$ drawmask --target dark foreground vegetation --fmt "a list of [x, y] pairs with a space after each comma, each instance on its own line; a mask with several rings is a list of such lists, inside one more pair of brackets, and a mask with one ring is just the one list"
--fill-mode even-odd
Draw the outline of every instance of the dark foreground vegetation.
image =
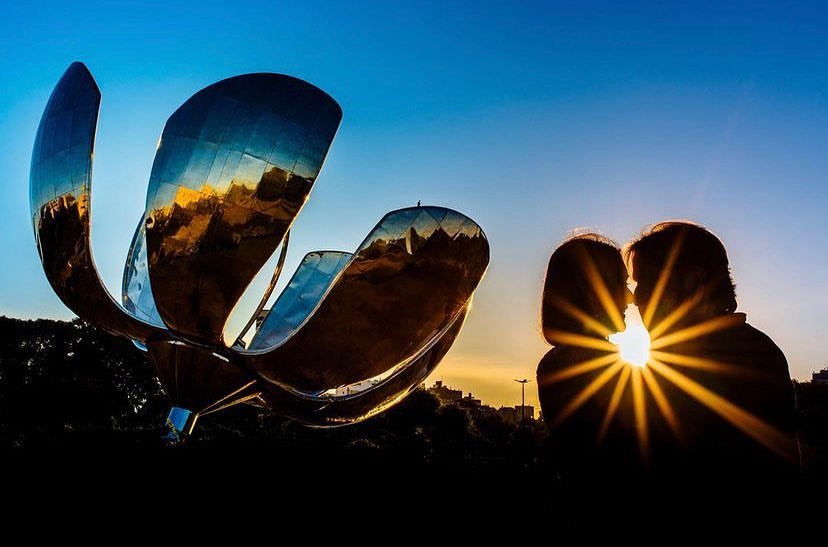
[[[107, 492], [102, 499], [122, 499], [125, 492], [173, 492], [183, 506], [220, 500], [224, 510], [233, 511], [237, 504], [226, 505], [227, 499], [263, 495], [269, 501], [263, 506], [283, 510], [375, 514], [418, 509], [430, 514], [509, 516], [553, 514], [572, 524], [582, 508], [596, 503], [592, 491], [565, 491], [545, 455], [546, 430], [542, 423], [509, 424], [495, 413], [442, 404], [428, 391], [418, 390], [397, 407], [360, 425], [336, 430], [310, 430], [271, 414], [244, 405], [203, 419], [187, 442], [172, 444], [162, 439], [162, 425], [170, 404], [141, 353], [127, 341], [106, 334], [81, 321], [19, 320], [2, 317], [0, 321], [0, 455], [9, 471], [5, 486], [19, 485], [21, 494], [43, 500], [43, 488], [53, 493], [44, 499], [65, 501], [79, 491], [100, 488]], [[828, 473], [828, 385], [797, 384], [800, 430], [805, 467], [797, 495], [801, 501], [820, 491]], [[642, 492], [604, 493], [601, 501], [622, 509], [629, 498]]]

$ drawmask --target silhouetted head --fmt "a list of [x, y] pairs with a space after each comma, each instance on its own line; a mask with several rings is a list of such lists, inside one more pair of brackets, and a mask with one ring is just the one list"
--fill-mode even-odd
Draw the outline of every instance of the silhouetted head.
[[542, 326], [545, 338], [552, 344], [559, 343], [550, 334], [555, 331], [561, 331], [599, 336], [594, 324], [594, 320], [610, 332], [622, 331], [624, 310], [631, 297], [627, 285], [627, 271], [620, 251], [614, 242], [597, 234], [590, 233], [573, 237], [562, 244], [551, 254], [545, 280], [541, 314]]
[[[735, 289], [731, 278], [727, 253], [721, 241], [704, 227], [688, 222], [662, 222], [652, 227], [626, 249], [626, 257], [633, 278], [636, 282], [634, 299], [646, 322], [648, 314], [652, 316], [649, 323], [656, 326], [667, 315], [685, 302], [694, 301], [688, 310], [687, 319], [698, 321], [705, 318], [734, 312], [736, 308]], [[659, 297], [657, 288], [662, 271], [665, 275], [663, 291]], [[648, 310], [654, 301], [655, 310]]]

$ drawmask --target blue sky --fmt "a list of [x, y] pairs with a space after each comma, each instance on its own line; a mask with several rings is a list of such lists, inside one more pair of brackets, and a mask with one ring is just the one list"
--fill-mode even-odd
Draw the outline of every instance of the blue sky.
[[[520, 390], [511, 378], [531, 377], [546, 347], [538, 334], [537, 315], [545, 264], [551, 251], [573, 229], [588, 226], [624, 243], [647, 224], [670, 218], [689, 218], [707, 225], [723, 239], [731, 256], [741, 310], [784, 349], [794, 377], [805, 378], [828, 361], [824, 314], [828, 304], [828, 183], [828, 9], [809, 3], [776, 6], [760, 2], [707, 3], [514, 2], [209, 2], [35, 3], [0, 6], [0, 56], [6, 69], [0, 73], [0, 165], [4, 198], [0, 203], [0, 240], [6, 264], [0, 273], [0, 314], [21, 317], [72, 317], [49, 288], [38, 261], [28, 217], [28, 166], [36, 125], [52, 87], [72, 60], [85, 61], [104, 94], [94, 166], [93, 245], [99, 270], [113, 293], [118, 293], [125, 255], [142, 207], [156, 142], [167, 117], [194, 92], [220, 79], [247, 72], [282, 72], [305, 79], [330, 93], [344, 109], [344, 120], [311, 198], [294, 227], [287, 269], [290, 273], [306, 250], [336, 248], [351, 251], [387, 210], [422, 202], [456, 208], [480, 222], [492, 243], [492, 262], [463, 333], [436, 375], [495, 404], [516, 402]], [[249, 309], [265, 284], [259, 279], [239, 311]]]

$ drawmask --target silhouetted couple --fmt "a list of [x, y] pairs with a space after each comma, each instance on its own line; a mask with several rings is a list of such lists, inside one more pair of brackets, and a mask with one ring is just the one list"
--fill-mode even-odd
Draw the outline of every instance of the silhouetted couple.
[[[719, 239], [703, 227], [682, 221], [658, 224], [626, 249], [624, 256], [613, 242], [595, 234], [576, 236], [558, 247], [550, 258], [543, 294], [542, 323], [545, 338], [555, 347], [542, 358], [537, 371], [541, 408], [551, 432], [550, 443], [555, 464], [564, 483], [629, 479], [688, 480], [787, 480], [798, 472], [794, 393], [785, 356], [770, 338], [746, 323], [744, 313], [736, 313], [736, 298], [725, 249]], [[637, 305], [652, 340], [651, 357], [645, 367], [625, 362], [607, 336], [624, 328], [623, 311], [632, 300]], [[636, 287], [633, 296], [627, 288], [628, 268]]]

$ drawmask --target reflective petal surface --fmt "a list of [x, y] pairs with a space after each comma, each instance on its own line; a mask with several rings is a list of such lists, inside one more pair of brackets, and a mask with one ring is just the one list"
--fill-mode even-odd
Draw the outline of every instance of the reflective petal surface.
[[250, 74], [223, 80], [195, 94], [170, 117], [162, 135], [151, 174], [146, 207], [146, 234], [148, 262], [153, 295], [160, 316], [170, 329], [189, 339], [203, 343], [221, 344], [225, 322], [246, 287], [278, 246], [308, 196], [341, 120], [341, 109], [331, 97], [310, 84], [288, 76], [273, 74]]
[[147, 258], [144, 217], [142, 217], [136, 229], [128, 254], [124, 272], [122, 287], [122, 303], [127, 311], [142, 320], [160, 328], [165, 328], [164, 324], [158, 313], [153, 296], [150, 282]]
[[285, 245], [272, 279], [254, 314], [257, 318], [281, 272], [290, 226], [309, 195], [343, 114], [332, 98], [306, 82], [277, 74], [252, 74], [223, 80], [197, 93], [171, 116], [162, 135], [151, 174], [145, 212], [135, 232], [125, 264], [121, 308], [107, 292], [95, 269], [90, 246], [90, 202], [92, 155], [101, 94], [85, 66], [76, 62], [66, 71], [50, 97], [37, 132], [31, 165], [30, 198], [35, 237], [48, 280], [62, 301], [79, 316], [127, 338], [146, 353], [174, 405], [168, 420], [174, 439], [187, 434], [200, 417], [242, 403], [275, 410], [311, 426], [328, 427], [358, 422], [381, 412], [402, 399], [431, 373], [452, 345], [470, 308], [471, 298], [489, 263], [489, 245], [478, 224], [460, 213], [440, 207], [414, 207], [387, 213], [354, 253], [320, 251], [308, 253], [245, 350], [242, 343], [226, 348], [223, 341], [223, 326], [241, 294], [281, 242]]
[[272, 384], [265, 384], [262, 396], [271, 407], [311, 427], [335, 427], [357, 423], [383, 412], [404, 398], [427, 378], [440, 362], [451, 347], [462, 327], [468, 308], [464, 308], [442, 335], [436, 338], [419, 353], [390, 372], [383, 378], [377, 378], [336, 389], [334, 393], [325, 393], [318, 396], [301, 396]]
[[90, 202], [92, 159], [97, 119], [101, 95], [91, 75], [82, 63], [73, 63], [58, 82], [44, 111], [35, 139], [30, 174], [30, 206], [37, 245], [46, 275], [53, 288], [64, 304], [80, 317], [90, 321], [115, 334], [143, 340], [158, 329], [127, 314], [111, 297], [99, 277], [92, 257], [90, 235]]
[[245, 397], [255, 384], [255, 378], [245, 373], [226, 357], [207, 349], [175, 340], [151, 341], [147, 345], [149, 359], [155, 369], [174, 405], [191, 411], [197, 415], [208, 411], [213, 407], [223, 403], [229, 403], [236, 399]]
[[489, 246], [484, 234], [476, 223], [458, 212], [438, 207], [416, 207], [392, 212], [386, 215], [369, 235], [337, 278], [315, 310], [298, 330], [271, 350], [244, 352], [250, 366], [266, 380], [287, 388], [309, 393], [318, 393], [334, 388], [367, 380], [386, 373], [420, 351], [444, 332], [466, 306], [489, 264]]
[[301, 326], [323, 297], [331, 283], [352, 257], [351, 253], [332, 251], [315, 251], [305, 256], [285, 289], [281, 294], [268, 314], [251, 342], [249, 349], [264, 349], [278, 345], [292, 334], [297, 328]]

